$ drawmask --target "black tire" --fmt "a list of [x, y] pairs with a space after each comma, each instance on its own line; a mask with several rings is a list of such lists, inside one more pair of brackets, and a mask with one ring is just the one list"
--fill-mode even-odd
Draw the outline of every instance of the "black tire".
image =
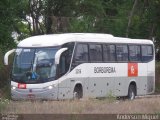
[[83, 97], [83, 91], [81, 86], [79, 85], [77, 85], [74, 89], [73, 93], [74, 99], [79, 99]]
[[128, 99], [131, 100], [135, 99], [136, 93], [136, 89], [135, 85], [130, 85], [128, 91]]

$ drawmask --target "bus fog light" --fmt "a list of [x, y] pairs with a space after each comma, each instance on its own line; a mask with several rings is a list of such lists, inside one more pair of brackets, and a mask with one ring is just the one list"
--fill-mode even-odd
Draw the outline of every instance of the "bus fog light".
[[53, 86], [49, 86], [48, 89], [53, 89]]

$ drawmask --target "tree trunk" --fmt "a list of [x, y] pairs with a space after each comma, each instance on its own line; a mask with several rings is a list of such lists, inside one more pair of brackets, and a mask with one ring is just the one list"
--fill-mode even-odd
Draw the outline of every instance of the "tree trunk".
[[138, 0], [135, 0], [131, 11], [130, 14], [128, 21], [128, 25], [126, 31], [126, 37], [128, 37], [129, 36], [129, 32], [131, 24], [132, 17], [133, 17], [136, 6], [137, 6]]
[[52, 26], [51, 28], [52, 24], [52, 17], [51, 19], [52, 13], [52, 9], [51, 11], [52, 3], [51, 5], [52, 1], [51, 0], [47, 0], [47, 9], [46, 14], [45, 18], [46, 16], [45, 20], [46, 32], [47, 34], [51, 34], [52, 32]]
[[153, 39], [152, 38], [154, 34], [155, 28], [155, 24], [153, 23], [150, 30], [149, 35], [149, 39]]

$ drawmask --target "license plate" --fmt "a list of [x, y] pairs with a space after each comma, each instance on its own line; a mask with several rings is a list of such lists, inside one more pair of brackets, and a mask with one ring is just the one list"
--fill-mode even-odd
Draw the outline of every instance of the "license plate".
[[35, 95], [33, 94], [29, 94], [27, 95], [28, 99], [34, 99], [35, 97]]

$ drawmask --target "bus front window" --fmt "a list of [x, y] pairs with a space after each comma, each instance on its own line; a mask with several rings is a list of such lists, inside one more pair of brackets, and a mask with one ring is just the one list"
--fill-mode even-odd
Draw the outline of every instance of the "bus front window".
[[55, 52], [56, 53], [58, 49], [59, 48], [29, 48], [31, 49], [25, 48], [18, 48], [16, 51], [15, 59], [14, 61], [12, 75], [12, 80], [16, 82], [29, 84], [40, 83], [48, 82], [49, 81], [54, 80], [56, 73], [56, 67], [54, 63]]

